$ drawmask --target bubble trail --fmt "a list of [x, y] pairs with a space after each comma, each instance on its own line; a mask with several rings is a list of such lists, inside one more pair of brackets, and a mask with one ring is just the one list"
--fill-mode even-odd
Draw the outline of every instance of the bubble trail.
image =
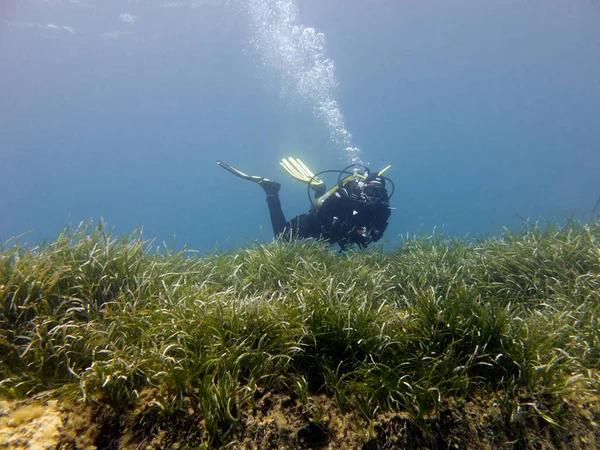
[[335, 97], [338, 86], [334, 62], [326, 56], [325, 43], [325, 36], [314, 29], [297, 23], [298, 8], [293, 0], [239, 0], [247, 8], [254, 34], [250, 42], [262, 62], [263, 67], [271, 73], [280, 84], [282, 96], [291, 100], [295, 106], [303, 106], [311, 108], [314, 116], [325, 124], [330, 134], [330, 140], [349, 164], [357, 163], [362, 164], [362, 150], [352, 144], [352, 135], [346, 127], [345, 120]]

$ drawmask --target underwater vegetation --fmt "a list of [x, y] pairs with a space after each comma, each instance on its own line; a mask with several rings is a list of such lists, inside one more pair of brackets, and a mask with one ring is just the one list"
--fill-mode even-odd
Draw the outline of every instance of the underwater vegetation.
[[82, 400], [120, 413], [144, 405], [138, 427], [150, 429], [192, 410], [203, 432], [188, 439], [196, 445], [220, 446], [232, 440], [243, 421], [269, 392], [284, 393], [309, 422], [314, 436], [332, 416], [322, 408], [325, 397], [339, 414], [353, 414], [368, 427], [378, 414], [400, 413], [424, 427], [445, 402], [492, 396], [502, 409], [505, 423], [517, 421], [524, 411], [557, 428], [565, 415], [564, 400], [574, 394], [599, 395], [600, 379], [600, 222], [571, 222], [564, 226], [529, 224], [524, 231], [471, 242], [437, 235], [410, 236], [395, 250], [335, 253], [319, 242], [251, 243], [234, 251], [204, 255], [186, 251], [158, 251], [137, 231], [129, 236], [112, 236], [105, 226], [88, 223], [62, 232], [55, 240], [30, 247], [5, 244], [0, 251], [0, 392], [4, 398], [30, 398], [39, 393]]

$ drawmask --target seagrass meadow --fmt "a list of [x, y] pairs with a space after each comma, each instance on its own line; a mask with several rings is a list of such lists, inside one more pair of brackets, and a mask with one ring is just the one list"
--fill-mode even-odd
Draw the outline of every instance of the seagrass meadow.
[[479, 240], [455, 239], [433, 234], [408, 237], [393, 251], [335, 252], [320, 242], [251, 243], [232, 252], [208, 254], [162, 250], [135, 232], [129, 236], [113, 236], [104, 225], [85, 224], [63, 232], [53, 241], [26, 248], [7, 241], [0, 251], [0, 393], [5, 402], [57, 408], [62, 416], [58, 448], [600, 448], [600, 222], [571, 222], [563, 226], [528, 224], [523, 231]]

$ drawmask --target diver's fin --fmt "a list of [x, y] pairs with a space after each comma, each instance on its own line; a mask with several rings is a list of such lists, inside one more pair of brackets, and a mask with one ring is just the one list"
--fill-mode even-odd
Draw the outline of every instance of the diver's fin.
[[280, 184], [272, 180], [262, 177], [258, 176], [254, 176], [248, 175], [233, 167], [227, 164], [222, 161], [218, 160], [217, 164], [240, 178], [258, 183], [265, 191], [269, 195], [276, 194], [280, 188]]
[[243, 179], [249, 180], [251, 181], [260, 182], [263, 178], [258, 176], [254, 176], [248, 175], [233, 167], [227, 164], [222, 161], [218, 160], [217, 164], [235, 175]]
[[320, 195], [326, 191], [326, 187], [324, 182], [313, 174], [313, 173], [302, 161], [297, 158], [288, 157], [281, 160], [280, 165], [285, 169], [288, 174], [297, 180], [310, 185], [308, 186], [316, 192], [314, 193]]

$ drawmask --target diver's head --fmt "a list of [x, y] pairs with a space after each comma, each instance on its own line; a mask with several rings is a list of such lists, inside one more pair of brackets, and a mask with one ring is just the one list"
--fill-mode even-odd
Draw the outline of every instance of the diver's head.
[[368, 197], [372, 200], [387, 200], [387, 192], [386, 188], [385, 177], [381, 176], [376, 173], [373, 173], [368, 175], [364, 183], [363, 191], [367, 197]]
[[377, 186], [381, 186], [385, 187], [385, 177], [381, 176], [377, 173], [370, 173], [366, 178], [365, 183], [368, 185]]

